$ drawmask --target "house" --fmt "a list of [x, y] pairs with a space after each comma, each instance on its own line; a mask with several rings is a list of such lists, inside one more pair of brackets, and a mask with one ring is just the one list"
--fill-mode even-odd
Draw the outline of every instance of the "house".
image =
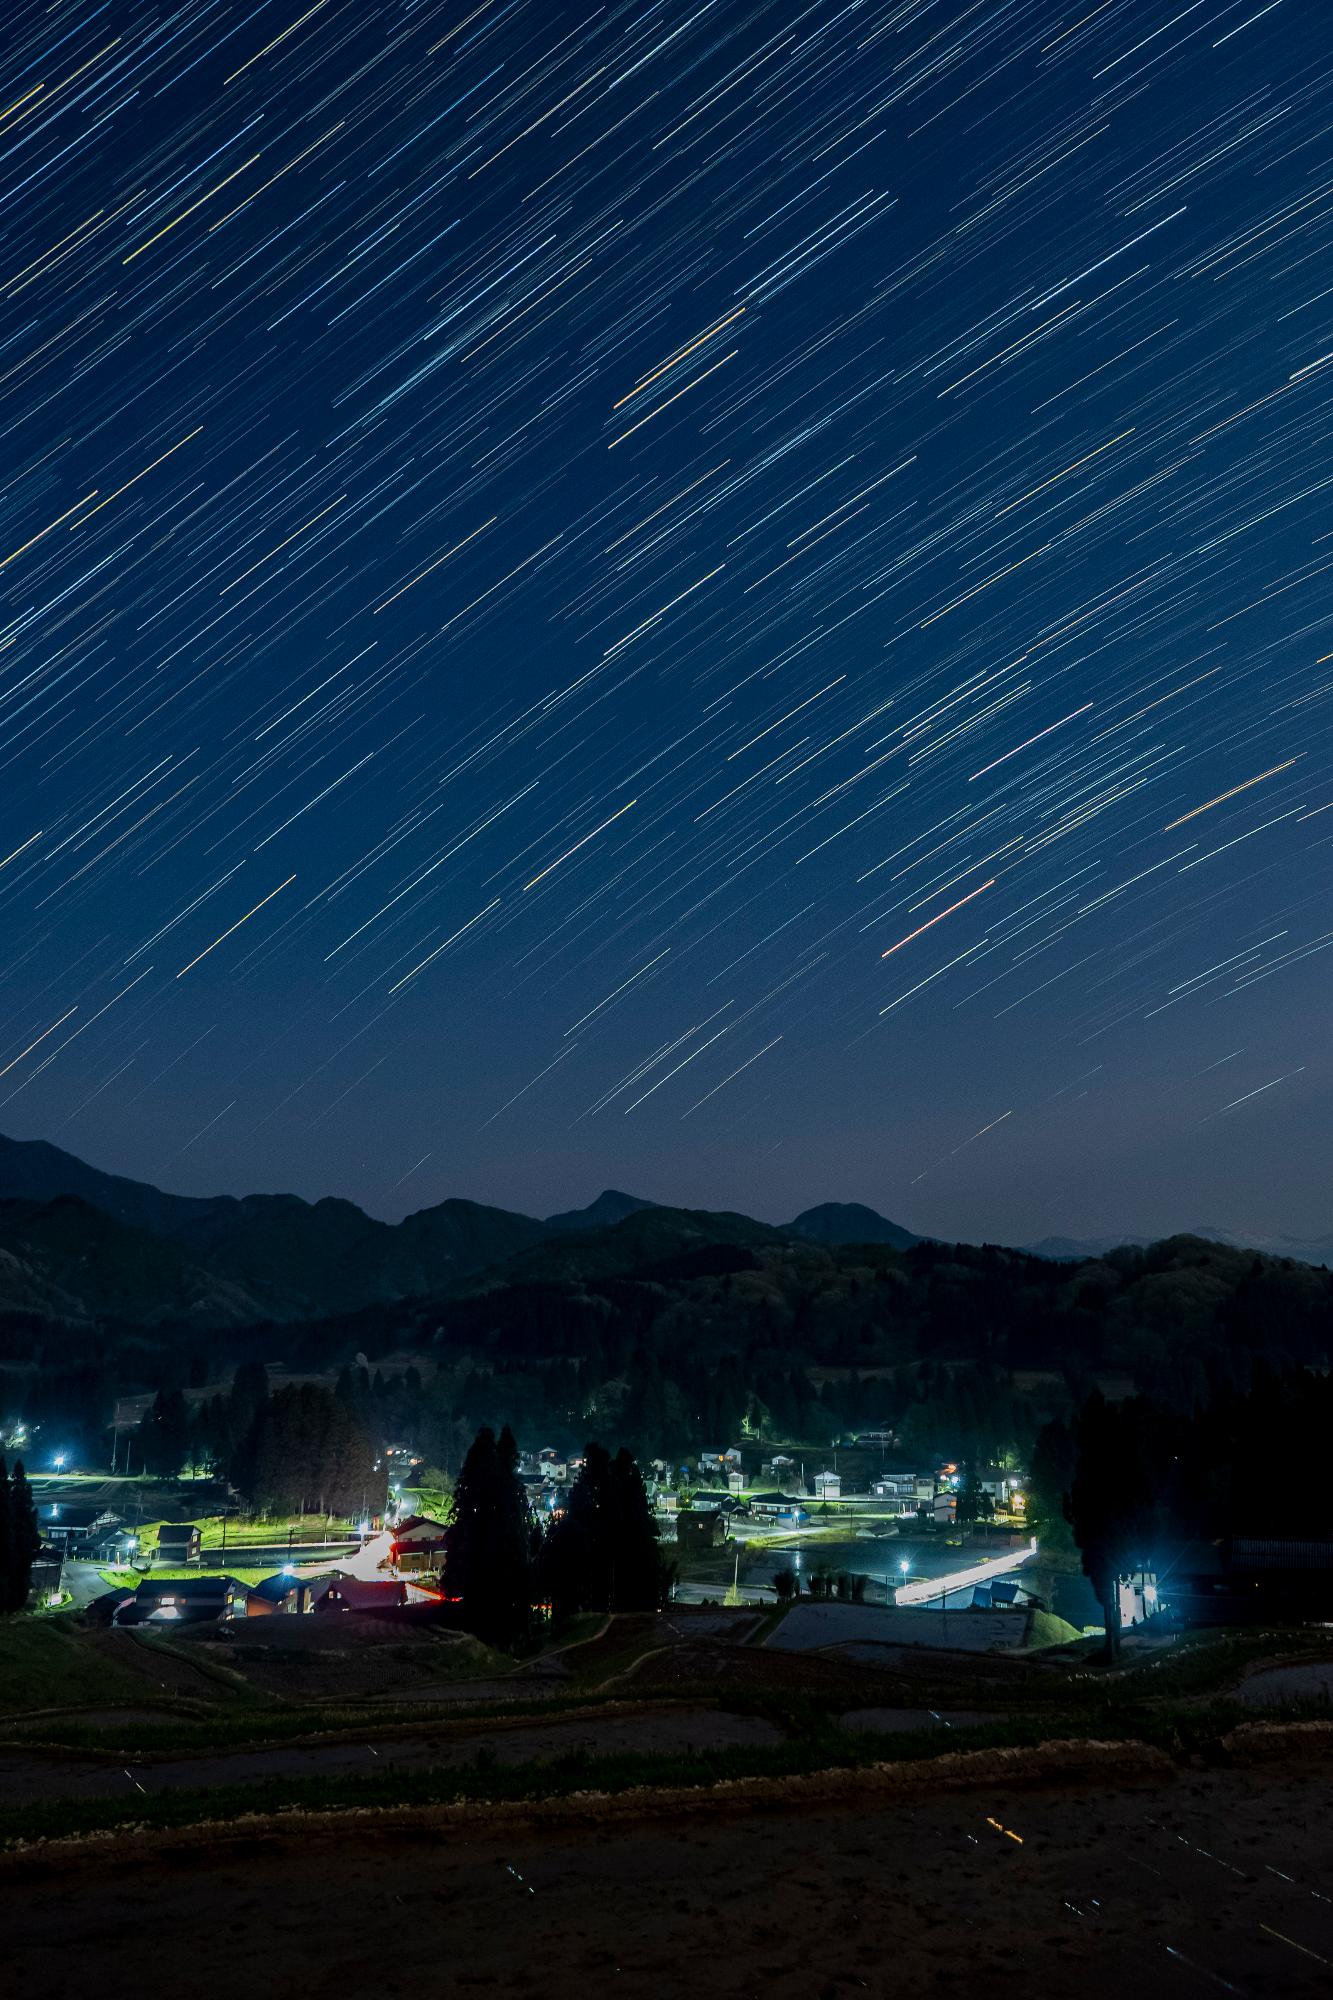
[[355, 1612], [360, 1613], [399, 1609], [408, 1603], [411, 1594], [419, 1599], [427, 1595], [402, 1581], [369, 1581], [337, 1575], [323, 1583], [315, 1590], [310, 1608], [317, 1613]]
[[981, 1475], [979, 1481], [982, 1492], [989, 1497], [997, 1511], [1009, 1511], [1022, 1505], [1022, 1496], [1026, 1481], [1025, 1475], [1005, 1471], [1000, 1468], [988, 1467]]
[[736, 1470], [728, 1473], [727, 1480], [728, 1492], [732, 1495], [742, 1495], [745, 1490], [745, 1478], [743, 1472]]
[[814, 1480], [815, 1498], [821, 1502], [838, 1501], [841, 1497], [841, 1476], [837, 1472], [825, 1470], [816, 1474]]
[[430, 1517], [413, 1514], [400, 1521], [393, 1531], [392, 1551], [394, 1562], [400, 1566], [416, 1569], [438, 1569], [443, 1559], [446, 1529], [444, 1524]]
[[791, 1456], [784, 1454], [776, 1454], [761, 1466], [761, 1476], [770, 1477], [779, 1484], [795, 1471], [796, 1462]]
[[121, 1517], [99, 1506], [87, 1504], [70, 1504], [63, 1500], [39, 1502], [36, 1508], [38, 1530], [43, 1541], [59, 1548], [67, 1555], [81, 1553], [107, 1529], [117, 1524]]
[[677, 1543], [680, 1548], [688, 1552], [710, 1549], [725, 1542], [728, 1535], [726, 1517], [721, 1508], [706, 1508], [692, 1507], [679, 1511], [676, 1520]]
[[187, 1623], [212, 1622], [246, 1615], [249, 1588], [227, 1575], [203, 1575], [186, 1579], [145, 1579], [132, 1596], [115, 1614], [115, 1625], [135, 1625], [145, 1623]]
[[325, 1588], [332, 1579], [332, 1573], [327, 1572], [315, 1577], [300, 1577], [285, 1570], [265, 1579], [250, 1590], [245, 1607], [246, 1615], [250, 1618], [273, 1615], [302, 1615], [313, 1611], [315, 1594]]
[[124, 1525], [116, 1525], [96, 1532], [85, 1546], [84, 1552], [88, 1559], [116, 1566], [125, 1566], [132, 1562], [138, 1548], [138, 1537]]
[[933, 1473], [906, 1469], [902, 1470], [882, 1470], [871, 1483], [870, 1491], [873, 1497], [891, 1501], [904, 1513], [914, 1513], [919, 1506], [932, 1504], [935, 1494], [935, 1479]]
[[164, 1523], [159, 1528], [156, 1561], [162, 1565], [175, 1567], [198, 1563], [201, 1557], [201, 1529], [194, 1523], [171, 1524]]
[[802, 1499], [777, 1491], [769, 1490], [752, 1496], [750, 1500], [751, 1511], [758, 1515], [777, 1519], [795, 1513], [802, 1512]]

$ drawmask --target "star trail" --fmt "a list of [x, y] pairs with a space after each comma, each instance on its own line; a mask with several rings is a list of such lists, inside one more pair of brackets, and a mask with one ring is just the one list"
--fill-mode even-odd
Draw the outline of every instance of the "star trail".
[[390, 1216], [454, 1193], [547, 1211], [618, 1183], [654, 1198], [780, 1216], [817, 1199], [866, 1199], [909, 1226], [974, 1237], [1117, 1228], [1326, 1226], [1333, 657], [1333, 88], [1323, 10], [1300, 1], [740, 0], [566, 7], [557, 0], [135, 0], [104, 6], [13, 1], [0, 54], [0, 1125], [184, 1191], [342, 1193]]

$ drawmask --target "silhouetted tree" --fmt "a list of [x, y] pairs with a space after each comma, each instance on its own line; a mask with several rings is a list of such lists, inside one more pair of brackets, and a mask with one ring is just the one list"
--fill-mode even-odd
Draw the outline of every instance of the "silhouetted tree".
[[145, 1470], [155, 1476], [173, 1478], [179, 1474], [185, 1461], [190, 1440], [190, 1417], [183, 1393], [179, 1388], [158, 1390], [152, 1405], [137, 1429], [136, 1436]]
[[12, 1477], [8, 1474], [4, 1459], [0, 1457], [0, 1613], [13, 1614], [25, 1607], [30, 1589], [32, 1566], [41, 1547], [34, 1500], [21, 1461], [16, 1461]]
[[1027, 1521], [1046, 1546], [1069, 1546], [1069, 1522], [1065, 1506], [1074, 1475], [1076, 1455], [1073, 1433], [1063, 1419], [1049, 1421], [1038, 1433], [1030, 1457], [1027, 1496]]
[[1138, 1569], [1152, 1566], [1154, 1548], [1161, 1531], [1166, 1497], [1166, 1479], [1161, 1446], [1159, 1413], [1139, 1398], [1113, 1405], [1095, 1391], [1081, 1410], [1076, 1425], [1076, 1462], [1066, 1507], [1085, 1572], [1104, 1610], [1107, 1660], [1118, 1657], [1120, 1634], [1119, 1583]]
[[520, 1639], [529, 1622], [532, 1586], [532, 1523], [526, 1492], [518, 1475], [518, 1448], [507, 1425], [498, 1438], [488, 1426], [481, 1427], [466, 1456], [455, 1488], [453, 1516], [445, 1535], [445, 1585], [447, 1593], [461, 1601], [463, 1619], [468, 1629], [485, 1639], [504, 1644]]

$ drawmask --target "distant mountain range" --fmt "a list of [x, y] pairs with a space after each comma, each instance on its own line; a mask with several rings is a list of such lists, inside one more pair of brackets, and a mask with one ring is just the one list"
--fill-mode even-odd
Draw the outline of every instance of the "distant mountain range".
[[[1201, 1224], [1182, 1233], [1237, 1250], [1251, 1250], [1267, 1256], [1315, 1265], [1333, 1265], [1333, 1239], [1309, 1239], [1283, 1235], [1244, 1236], [1216, 1226]], [[1079, 1239], [1051, 1236], [1021, 1247], [1031, 1254], [1057, 1261], [1080, 1261], [1103, 1257], [1117, 1248], [1143, 1248], [1160, 1238], [1130, 1235]]]
[[[746, 1248], [785, 1241], [832, 1247], [862, 1244], [905, 1250], [924, 1240], [863, 1205], [827, 1203], [811, 1208], [776, 1229], [741, 1215], [671, 1209], [610, 1188], [588, 1206], [540, 1219], [456, 1198], [416, 1212], [395, 1226], [374, 1220], [352, 1202], [327, 1197], [311, 1204], [293, 1195], [198, 1198], [171, 1195], [149, 1184], [106, 1173], [46, 1142], [0, 1138], [0, 1312], [53, 1320], [216, 1326], [315, 1318], [401, 1300], [439, 1295], [491, 1280], [517, 1283], [605, 1277], [658, 1259], [665, 1273], [719, 1245]], [[1198, 1230], [1213, 1241], [1316, 1263], [1333, 1260], [1330, 1246], [1284, 1239], [1245, 1246], [1224, 1231]], [[1098, 1257], [1121, 1241], [1050, 1238], [1027, 1248], [1056, 1261]]]

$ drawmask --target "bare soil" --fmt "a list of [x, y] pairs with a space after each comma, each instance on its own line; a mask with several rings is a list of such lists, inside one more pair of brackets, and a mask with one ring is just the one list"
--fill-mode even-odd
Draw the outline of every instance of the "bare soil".
[[539, 1763], [581, 1752], [596, 1757], [624, 1753], [659, 1755], [770, 1745], [781, 1740], [780, 1732], [764, 1719], [706, 1711], [634, 1710], [478, 1726], [361, 1741], [269, 1746], [258, 1749], [117, 1763], [0, 1751], [0, 1805], [19, 1805], [38, 1798], [125, 1797], [130, 1786], [151, 1794], [164, 1789], [199, 1789], [351, 1773], [370, 1774], [389, 1768], [453, 1769], [483, 1757], [504, 1764]]
[[141, 2000], [145, 1990], [197, 2000], [334, 2000], [474, 1992], [573, 2000], [606, 1989], [634, 2000], [842, 2000], [855, 1993], [1037, 1995], [1043, 2000], [1123, 2000], [1126, 1992], [1187, 1997], [1215, 1989], [1257, 2000], [1328, 1992], [1333, 1958], [1333, 1836], [1328, 1825], [1328, 1761], [1168, 1775], [1151, 1755], [1114, 1751], [1095, 1777], [1088, 1765], [1027, 1783], [1022, 1759], [970, 1763], [976, 1783], [923, 1767], [911, 1778], [879, 1782], [874, 1774], [697, 1795], [687, 1808], [679, 1794], [506, 1810], [434, 1809], [399, 1815], [245, 1824], [187, 1835], [81, 1843], [0, 1863], [6, 1970], [14, 1990], [60, 1999]]

